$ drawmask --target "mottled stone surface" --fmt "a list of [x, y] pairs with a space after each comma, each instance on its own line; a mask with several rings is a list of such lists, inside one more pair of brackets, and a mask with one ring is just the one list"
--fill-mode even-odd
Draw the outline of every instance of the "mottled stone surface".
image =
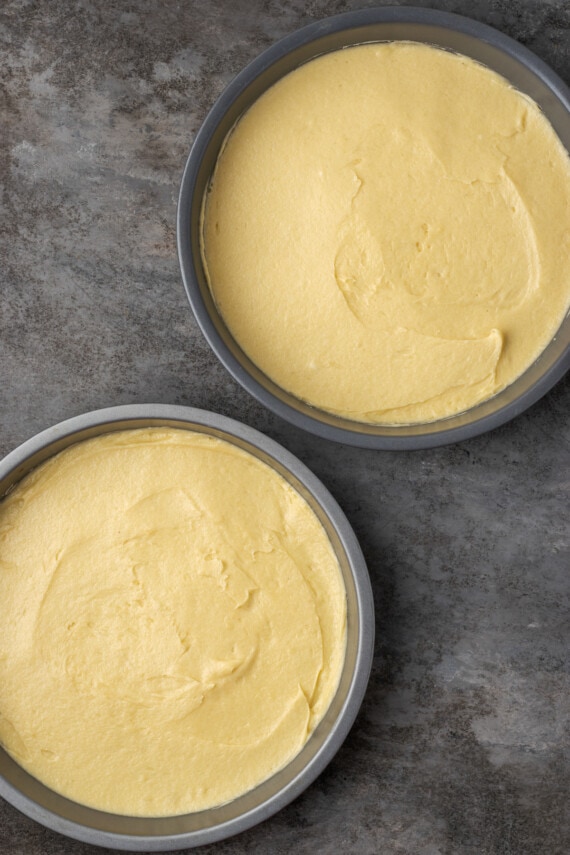
[[[307, 435], [264, 410], [230, 378], [206, 345], [187, 305], [175, 253], [175, 212], [180, 177], [193, 136], [215, 97], [242, 66], [272, 42], [315, 18], [361, 6], [362, 2], [275, 0], [194, 2], [105, 0], [5, 0], [0, 6], [1, 151], [0, 252], [0, 450], [3, 454], [42, 428], [81, 412], [112, 404], [155, 401], [204, 407], [238, 418], [276, 438], [309, 465], [333, 492], [356, 529], [369, 564], [377, 610], [377, 654], [368, 694], [351, 735], [326, 771], [300, 798], [269, 821], [231, 840], [204, 848], [207, 853], [400, 853], [408, 855], [557, 855], [570, 852], [568, 736], [568, 528], [567, 521], [570, 382], [566, 379], [522, 417], [488, 435], [448, 448], [416, 453], [379, 453], [335, 445]], [[445, 0], [427, 5], [471, 15], [524, 42], [570, 83], [569, 8], [567, 0]], [[99, 849], [59, 837], [2, 803], [0, 807], [0, 853], [94, 855]]]

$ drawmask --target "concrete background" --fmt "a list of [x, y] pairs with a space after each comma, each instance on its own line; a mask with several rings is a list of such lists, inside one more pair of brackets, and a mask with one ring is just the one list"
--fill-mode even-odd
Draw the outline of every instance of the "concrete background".
[[[411, 855], [559, 855], [570, 852], [568, 736], [568, 528], [567, 523], [570, 384], [567, 379], [516, 421], [485, 436], [447, 448], [415, 453], [380, 453], [339, 446], [305, 434], [264, 410], [230, 378], [211, 352], [194, 321], [182, 287], [175, 247], [176, 201], [182, 170], [194, 135], [212, 102], [235, 73], [274, 40], [317, 18], [365, 5], [361, 2], [275, 0], [192, 2], [95, 0], [46, 2], [6, 0], [0, 4], [0, 163], [2, 190], [0, 205], [0, 454], [44, 428], [79, 412], [120, 403], [162, 402], [204, 407], [237, 418], [277, 439], [310, 466], [336, 496], [360, 538], [370, 569], [377, 613], [377, 655], [368, 693], [350, 737], [326, 771], [300, 798], [269, 821], [229, 841], [203, 848], [207, 853], [405, 853]], [[460, 0], [426, 4], [472, 16], [525, 43], [570, 83], [570, 5], [564, 0]], [[0, 853], [94, 855], [99, 850], [45, 830], [2, 801], [0, 808]]]

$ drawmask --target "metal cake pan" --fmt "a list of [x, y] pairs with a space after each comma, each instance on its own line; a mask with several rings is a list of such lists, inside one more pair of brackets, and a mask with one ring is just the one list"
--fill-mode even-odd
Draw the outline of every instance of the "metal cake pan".
[[80, 415], [41, 432], [7, 455], [0, 463], [0, 498], [34, 468], [50, 457], [75, 443], [109, 432], [138, 428], [167, 426], [201, 432], [224, 439], [249, 452], [276, 470], [303, 496], [324, 526], [341, 567], [347, 596], [347, 651], [338, 689], [327, 713], [299, 754], [285, 767], [259, 786], [229, 803], [209, 810], [171, 817], [149, 818], [120, 816], [85, 807], [59, 795], [36, 780], [0, 748], [0, 795], [22, 812], [45, 826], [75, 839], [110, 848], [137, 851], [169, 851], [211, 843], [238, 833], [269, 817], [296, 797], [316, 778], [336, 753], [351, 728], [365, 693], [372, 661], [374, 637], [374, 610], [369, 576], [358, 542], [343, 512], [323, 484], [296, 458], [277, 443], [251, 428], [231, 419], [203, 410], [167, 405], [131, 405], [114, 407]]
[[200, 219], [202, 202], [224, 139], [238, 119], [265, 90], [299, 65], [323, 53], [366, 42], [404, 40], [421, 42], [464, 54], [498, 72], [539, 105], [566, 148], [570, 151], [570, 90], [548, 66], [522, 45], [492, 28], [459, 15], [429, 9], [406, 7], [390, 7], [345, 13], [308, 25], [271, 46], [239, 73], [211, 109], [195, 139], [182, 178], [178, 209], [178, 249], [183, 280], [194, 315], [215, 354], [238, 382], [268, 408], [294, 424], [327, 439], [364, 447], [392, 450], [426, 448], [463, 440], [488, 431], [514, 418], [542, 397], [570, 368], [570, 313], [540, 357], [512, 384], [492, 398], [463, 413], [436, 422], [391, 426], [359, 423], [318, 410], [278, 387], [248, 358], [230, 334], [216, 308], [205, 277], [200, 253]]

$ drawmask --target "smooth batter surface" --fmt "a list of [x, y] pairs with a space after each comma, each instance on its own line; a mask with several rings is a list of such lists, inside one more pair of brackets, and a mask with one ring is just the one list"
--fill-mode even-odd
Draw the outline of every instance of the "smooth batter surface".
[[281, 387], [321, 409], [366, 422], [402, 423], [433, 420], [463, 411], [508, 385], [534, 361], [559, 327], [570, 302], [570, 158], [537, 106], [495, 73], [465, 57], [419, 44], [399, 42], [359, 46], [325, 55], [297, 69], [267, 91], [237, 123], [220, 155], [203, 213], [203, 255], [213, 296], [232, 334], [251, 359]]
[[0, 504], [0, 740], [18, 762], [44, 783], [72, 799], [111, 812], [138, 815], [166, 815], [198, 810], [228, 801], [261, 782], [297, 754], [330, 704], [342, 669], [345, 647], [345, 592], [338, 563], [323, 528], [305, 501], [280, 475], [249, 454], [224, 441], [191, 431], [148, 429], [111, 434], [75, 445], [34, 471]]

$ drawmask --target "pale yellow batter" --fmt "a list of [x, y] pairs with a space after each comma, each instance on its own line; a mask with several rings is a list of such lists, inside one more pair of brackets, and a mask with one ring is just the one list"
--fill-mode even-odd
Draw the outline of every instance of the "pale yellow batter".
[[537, 106], [495, 73], [465, 57], [420, 44], [397, 42], [359, 46], [327, 54], [297, 69], [268, 90], [237, 123], [219, 158], [203, 214], [203, 255], [213, 297], [232, 334], [254, 363], [282, 388], [321, 409], [364, 422], [405, 423], [434, 420], [463, 411], [508, 385], [536, 359], [559, 327], [570, 302], [570, 158]]
[[110, 434], [79, 444], [61, 453], [28, 476], [0, 505], [0, 739], [5, 748], [25, 768], [50, 787], [76, 801], [111, 812], [135, 815], [169, 815], [202, 809], [231, 800], [267, 778], [297, 754], [329, 706], [337, 686], [345, 652], [345, 592], [338, 563], [324, 529], [304, 499], [275, 471], [230, 443], [191, 431], [147, 429]]

